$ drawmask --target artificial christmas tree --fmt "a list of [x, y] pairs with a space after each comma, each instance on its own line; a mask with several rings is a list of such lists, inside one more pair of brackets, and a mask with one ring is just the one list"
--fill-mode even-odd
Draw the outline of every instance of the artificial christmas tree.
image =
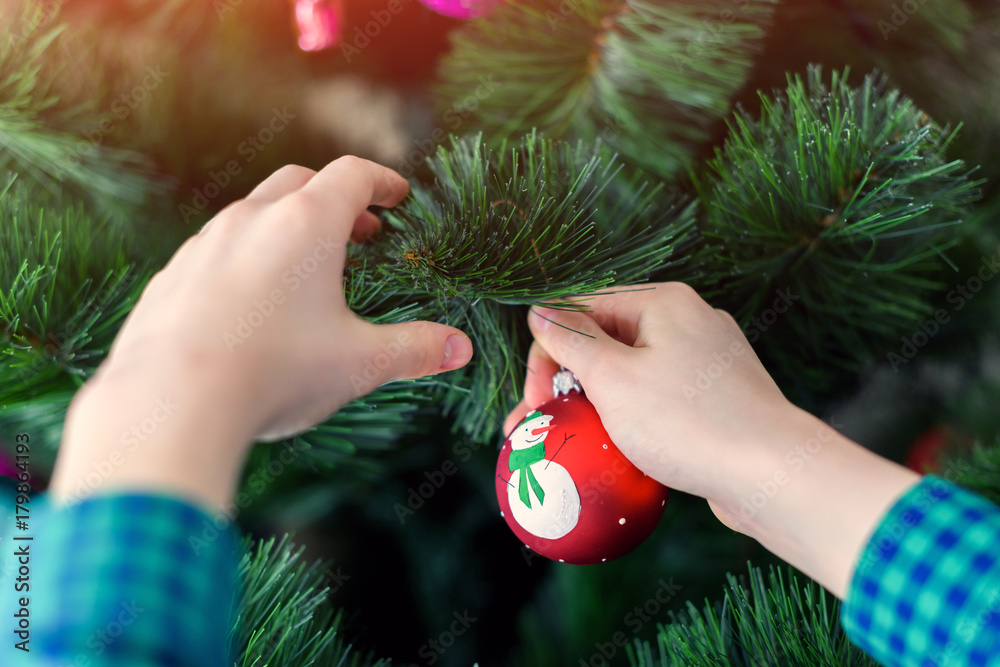
[[[288, 542], [249, 544], [243, 574], [252, 603], [233, 623], [233, 642], [246, 664], [337, 664], [344, 634], [379, 656], [437, 664], [721, 664], [866, 664], [835, 623], [835, 608], [813, 587], [751, 573], [747, 592], [723, 573], [771, 561], [759, 546], [719, 526], [699, 501], [676, 493], [653, 537], [625, 558], [588, 568], [544, 563], [510, 535], [495, 505], [494, 474], [502, 420], [518, 400], [530, 336], [523, 319], [529, 305], [651, 280], [683, 280], [734, 314], [784, 391], [817, 414], [838, 414], [880, 372], [902, 384], [952, 387], [946, 380], [961, 370], [962, 398], [931, 396], [941, 422], [951, 414], [984, 442], [994, 442], [996, 377], [964, 360], [970, 339], [982, 360], [1000, 347], [990, 330], [998, 301], [986, 274], [974, 292], [967, 284], [997, 247], [996, 122], [988, 94], [963, 83], [983, 81], [1000, 51], [991, 35], [1000, 21], [991, 3], [951, 1], [943, 19], [928, 5], [902, 20], [889, 2], [620, 2], [529, 0], [494, 3], [485, 15], [454, 25], [413, 1], [349, 60], [337, 47], [302, 57], [284, 3], [86, 2], [54, 12], [50, 4], [3, 0], [0, 15], [14, 39], [0, 42], [0, 244], [5, 258], [0, 270], [0, 444], [12, 448], [14, 433], [31, 432], [39, 475], [51, 469], [71, 394], [93, 373], [147, 281], [184, 237], [283, 163], [319, 166], [344, 152], [345, 137], [392, 135], [358, 150], [413, 175], [411, 198], [383, 217], [384, 233], [348, 256], [347, 297], [356, 313], [380, 323], [432, 318], [465, 329], [477, 345], [474, 363], [452, 376], [382, 386], [309, 432], [282, 443], [256, 447], [243, 483], [251, 502], [236, 518], [255, 535], [297, 530], [307, 549], [344, 563], [344, 586], [296, 568]], [[391, 127], [356, 132], [376, 110], [343, 108], [305, 91], [341, 75], [396, 85], [395, 99]], [[385, 66], [388, 53], [437, 53], [424, 27], [448, 26], [452, 46], [432, 82], [402, 75], [412, 63]], [[977, 451], [956, 477], [987, 495], [996, 490], [996, 446]], [[911, 356], [902, 351], [930, 319], [942, 328]], [[342, 36], [373, 19], [347, 2]], [[447, 629], [463, 611], [475, 619], [458, 634]], [[904, 68], [916, 50], [933, 68]], [[685, 607], [682, 601], [722, 598], [720, 605]], [[327, 585], [334, 604], [349, 611], [341, 617], [321, 598]], [[269, 126], [277, 109], [289, 121], [279, 132]], [[807, 24], [825, 16], [822, 40]], [[863, 405], [894, 405], [886, 394]], [[846, 425], [864, 436], [863, 419]]]

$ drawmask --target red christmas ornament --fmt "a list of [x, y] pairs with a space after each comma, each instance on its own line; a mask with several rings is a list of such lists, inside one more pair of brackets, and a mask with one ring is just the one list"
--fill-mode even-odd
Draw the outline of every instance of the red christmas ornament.
[[656, 527], [663, 513], [669, 490], [634, 466], [612, 442], [597, 413], [571, 372], [564, 370], [553, 377], [555, 399], [545, 403], [526, 416], [507, 438], [501, 450], [497, 466], [496, 490], [502, 516], [525, 546], [550, 559], [573, 564], [592, 564], [608, 561], [626, 554], [643, 542]]
[[920, 474], [939, 474], [941, 467], [941, 459], [948, 449], [949, 443], [949, 436], [948, 431], [940, 427], [934, 427], [923, 433], [913, 444], [905, 458], [904, 465]]

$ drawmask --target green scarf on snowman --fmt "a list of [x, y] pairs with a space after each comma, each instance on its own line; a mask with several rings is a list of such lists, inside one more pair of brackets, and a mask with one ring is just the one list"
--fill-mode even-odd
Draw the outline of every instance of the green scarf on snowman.
[[[529, 487], [533, 490], [540, 503], [544, 502], [545, 493], [530, 467], [531, 465], [544, 460], [545, 451], [544, 440], [526, 449], [516, 450], [511, 450], [508, 467], [512, 474], [516, 471], [521, 470], [521, 481], [519, 487], [519, 498], [528, 508], [532, 507], [530, 500]], [[544, 415], [540, 412], [535, 410], [525, 418], [524, 423]]]

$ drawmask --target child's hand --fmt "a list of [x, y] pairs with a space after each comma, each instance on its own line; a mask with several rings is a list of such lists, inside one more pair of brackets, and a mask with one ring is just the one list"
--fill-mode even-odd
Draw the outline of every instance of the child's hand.
[[708, 305], [693, 290], [680, 282], [620, 288], [619, 292], [573, 300], [587, 307], [587, 312], [534, 307], [527, 318], [535, 338], [529, 356], [524, 398], [504, 424], [508, 433], [529, 409], [552, 397], [551, 378], [561, 364], [574, 372], [617, 446], [637, 467], [667, 486], [712, 499], [726, 499], [735, 475], [757, 465], [764, 454], [767, 437], [793, 408], [775, 385], [731, 316]]
[[527, 411], [552, 397], [551, 378], [561, 364], [575, 373], [617, 447], [640, 469], [666, 486], [704, 497], [724, 524], [754, 537], [769, 549], [843, 597], [857, 554], [874, 525], [897, 497], [919, 479], [914, 473], [869, 452], [786, 400], [761, 364], [732, 317], [711, 307], [686, 285], [673, 283], [622, 288], [615, 294], [583, 297], [576, 302], [590, 307], [588, 313], [534, 307], [527, 318], [535, 339], [530, 352], [524, 399], [507, 418], [504, 431], [508, 434]]
[[366, 208], [371, 205], [394, 206], [408, 193], [408, 182], [393, 171], [362, 159], [340, 158], [318, 173], [302, 167], [286, 166], [264, 181], [245, 199], [224, 210], [178, 251], [167, 266], [153, 279], [116, 340], [106, 363], [108, 374], [120, 365], [190, 365], [193, 380], [216, 384], [224, 377], [223, 391], [244, 397], [255, 438], [276, 440], [313, 426], [352, 400], [391, 380], [424, 376], [463, 366], [473, 356], [469, 337], [453, 327], [426, 321], [376, 327], [348, 310], [342, 287], [347, 240], [361, 242], [378, 231], [379, 221]]
[[[407, 193], [408, 183], [395, 172], [362, 159], [346, 157], [336, 160], [319, 172], [292, 166], [280, 169], [245, 198], [226, 208], [178, 250], [167, 266], [152, 279], [118, 335], [105, 362], [74, 399], [67, 420], [62, 450], [53, 483], [57, 497], [75, 489], [74, 481], [92, 472], [89, 461], [112, 460], [113, 450], [124, 450], [124, 462], [115, 464], [109, 485], [175, 487], [181, 472], [164, 472], [188, 459], [188, 478], [184, 483], [193, 496], [214, 485], [210, 499], [224, 502], [242, 465], [247, 445], [254, 439], [278, 439], [312, 427], [351, 400], [391, 380], [419, 377], [464, 366], [472, 356], [471, 340], [456, 328], [428, 321], [376, 327], [349, 311], [342, 288], [347, 239], [360, 241], [378, 230], [378, 220], [366, 210], [369, 205], [395, 206]], [[220, 484], [218, 474], [232, 478], [232, 484]]]

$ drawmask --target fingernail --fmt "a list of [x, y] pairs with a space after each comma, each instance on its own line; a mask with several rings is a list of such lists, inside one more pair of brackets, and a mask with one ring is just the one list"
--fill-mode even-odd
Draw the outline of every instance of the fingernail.
[[531, 309], [533, 317], [529, 317], [529, 324], [533, 325], [536, 330], [543, 332], [548, 329], [552, 321], [557, 319], [559, 315], [559, 311], [546, 307], [536, 306]]
[[444, 351], [444, 358], [441, 366], [442, 370], [453, 370], [461, 367], [465, 365], [471, 360], [473, 353], [471, 341], [465, 335], [452, 334], [446, 340]]

